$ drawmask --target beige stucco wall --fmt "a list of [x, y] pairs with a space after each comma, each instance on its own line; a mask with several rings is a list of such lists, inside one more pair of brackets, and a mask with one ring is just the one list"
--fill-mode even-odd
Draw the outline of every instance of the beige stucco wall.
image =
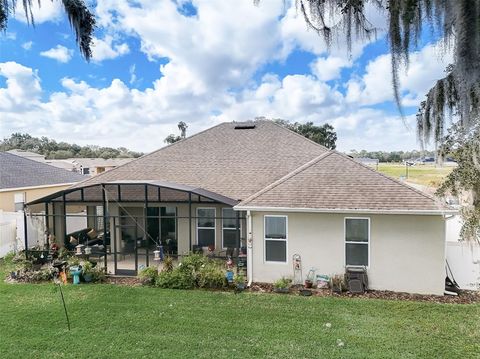
[[7, 212], [11, 212], [15, 211], [15, 206], [14, 197], [16, 193], [25, 193], [25, 203], [26, 203], [51, 194], [58, 191], [63, 190], [71, 186], [69, 185], [62, 185], [60, 186], [52, 186], [40, 188], [26, 188], [20, 189], [4, 190], [0, 192], [0, 209], [1, 209]]
[[[370, 289], [401, 291], [428, 294], [443, 294], [445, 270], [445, 224], [442, 216], [400, 215], [363, 215], [304, 213], [272, 213], [252, 212], [253, 256], [253, 280], [260, 282], [272, 282], [283, 276], [293, 277], [292, 255], [296, 253], [301, 254], [304, 280], [310, 268], [317, 268], [316, 274], [344, 274], [345, 256], [344, 231], [344, 217], [370, 217], [370, 264], [368, 271]], [[264, 214], [288, 215], [287, 263], [265, 263], [264, 258]]]

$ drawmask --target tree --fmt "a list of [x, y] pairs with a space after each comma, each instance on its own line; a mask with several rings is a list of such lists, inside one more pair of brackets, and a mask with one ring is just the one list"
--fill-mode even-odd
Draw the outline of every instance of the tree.
[[[377, 31], [367, 17], [365, 9], [367, 5], [373, 5], [387, 18], [387, 34], [391, 54], [392, 82], [396, 104], [402, 114], [399, 72], [402, 67], [409, 65], [409, 53], [417, 44], [425, 28], [429, 27], [440, 39], [441, 47], [444, 51], [453, 49], [453, 63], [447, 67], [445, 77], [436, 82], [426, 95], [425, 99], [419, 106], [417, 117], [417, 129], [419, 138], [423, 144], [433, 140], [442, 155], [452, 149], [451, 145], [455, 144], [453, 154], [459, 165], [448, 177], [439, 194], [467, 192], [471, 193], [469, 205], [475, 211], [464, 211], [465, 223], [476, 223], [476, 229], [462, 231], [468, 239], [480, 237], [480, 216], [468, 217], [473, 213], [480, 213], [480, 186], [470, 184], [471, 177], [480, 178], [480, 44], [480, 0], [307, 0], [298, 0], [297, 5], [308, 26], [322, 36], [329, 45], [333, 37], [345, 37], [349, 50], [353, 40], [365, 40], [377, 35]], [[449, 135], [445, 136], [446, 129], [450, 126]]]
[[172, 144], [186, 138], [186, 131], [188, 127], [188, 126], [185, 122], [181, 121], [180, 121], [177, 126], [180, 131], [180, 135], [179, 136], [177, 135], [171, 134], [167, 136], [164, 140], [164, 142], [168, 144]]
[[95, 158], [136, 158], [144, 155], [142, 153], [131, 151], [123, 147], [117, 149], [92, 145], [86, 146], [81, 146], [64, 142], [57, 142], [46, 137], [36, 138], [28, 134], [14, 133], [9, 137], [0, 142], [0, 151], [6, 151], [14, 149], [18, 149], [35, 152], [43, 155], [48, 159], [61, 159], [78, 157]]
[[[75, 32], [77, 44], [81, 53], [88, 62], [92, 56], [91, 44], [92, 46], [92, 38], [96, 22], [94, 15], [87, 7], [84, 0], [61, 0], [71, 26]], [[17, 0], [0, 0], [0, 31], [6, 31], [9, 17], [14, 14]], [[32, 9], [33, 0], [23, 0], [22, 3], [27, 21], [30, 24], [35, 25]], [[41, 1], [37, 0], [40, 5]]]
[[300, 134], [309, 139], [330, 149], [335, 149], [336, 145], [337, 135], [333, 127], [329, 124], [325, 124], [321, 126], [314, 125], [314, 122], [308, 122], [304, 124], [298, 123], [299, 122], [292, 123], [286, 120], [276, 119], [274, 122], [291, 130]]

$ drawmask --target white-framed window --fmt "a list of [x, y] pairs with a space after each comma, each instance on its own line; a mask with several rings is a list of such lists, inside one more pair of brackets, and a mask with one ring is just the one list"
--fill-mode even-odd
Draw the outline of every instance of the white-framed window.
[[348, 217], [345, 220], [345, 264], [348, 266], [369, 266], [370, 260], [369, 256], [370, 230], [370, 218]]
[[288, 217], [283, 215], [264, 215], [264, 220], [265, 262], [287, 263], [287, 244], [288, 222]]
[[215, 222], [216, 212], [216, 208], [197, 208], [196, 212], [197, 214], [197, 245], [204, 247], [211, 246], [215, 246], [216, 238]]
[[233, 208], [222, 208], [222, 245], [223, 249], [232, 248], [239, 248], [239, 238], [237, 238], [237, 215]]

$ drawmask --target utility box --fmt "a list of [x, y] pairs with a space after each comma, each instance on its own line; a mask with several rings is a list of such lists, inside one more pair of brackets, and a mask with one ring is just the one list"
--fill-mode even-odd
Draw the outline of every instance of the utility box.
[[348, 287], [349, 292], [354, 293], [364, 293], [368, 288], [368, 280], [367, 271], [365, 267], [346, 267], [346, 279]]

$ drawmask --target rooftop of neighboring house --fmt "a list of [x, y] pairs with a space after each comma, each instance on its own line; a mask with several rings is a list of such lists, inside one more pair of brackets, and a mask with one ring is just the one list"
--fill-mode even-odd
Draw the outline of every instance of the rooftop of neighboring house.
[[104, 167], [117, 167], [132, 161], [135, 158], [111, 158], [107, 159], [99, 158], [69, 158], [68, 161], [71, 161], [75, 165], [81, 166], [85, 168]]
[[23, 150], [19, 149], [13, 149], [6, 152], [8, 152], [9, 153], [36, 161], [43, 162], [45, 161], [45, 157], [44, 155], [33, 152]]
[[10, 152], [0, 152], [0, 189], [32, 187], [60, 184], [72, 184], [84, 180], [85, 176], [62, 169], [54, 167], [50, 165], [21, 156], [16, 155]]
[[347, 156], [328, 149], [300, 135], [270, 121], [261, 120], [253, 122], [239, 122], [223, 123], [163, 148], [111, 170], [72, 186], [73, 189], [97, 184], [162, 181], [207, 190], [239, 202], [244, 207], [319, 209], [332, 210], [359, 210], [439, 212], [448, 208], [433, 198], [405, 184], [379, 173]]

